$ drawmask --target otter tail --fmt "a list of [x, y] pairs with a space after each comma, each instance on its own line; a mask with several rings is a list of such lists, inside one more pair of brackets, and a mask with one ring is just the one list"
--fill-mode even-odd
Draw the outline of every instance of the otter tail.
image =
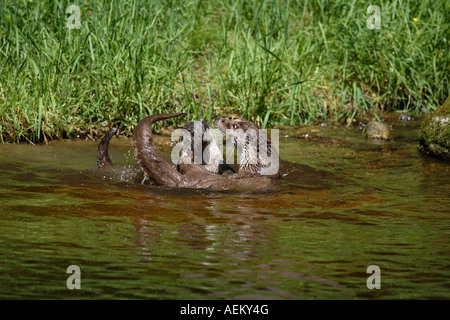
[[163, 120], [184, 115], [184, 113], [180, 112], [179, 113], [167, 114], [159, 114], [150, 116], [139, 122], [135, 129], [134, 136], [134, 145], [135, 151], [142, 169], [148, 178], [160, 185], [172, 187], [177, 187], [184, 184], [186, 178], [172, 166], [162, 157], [153, 140], [152, 133], [152, 123], [159, 120]]
[[97, 164], [98, 168], [101, 168], [107, 165], [112, 165], [112, 162], [109, 155], [108, 150], [108, 146], [110, 141], [113, 136], [117, 133], [118, 129], [117, 127], [113, 127], [102, 139], [98, 147], [97, 154]]

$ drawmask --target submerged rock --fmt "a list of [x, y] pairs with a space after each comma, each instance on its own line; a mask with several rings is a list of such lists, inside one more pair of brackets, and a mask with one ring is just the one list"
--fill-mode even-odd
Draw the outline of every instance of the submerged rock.
[[450, 161], [450, 95], [442, 106], [438, 108], [424, 119], [419, 134], [419, 149], [426, 154]]
[[383, 123], [376, 121], [371, 121], [364, 127], [363, 132], [363, 133], [367, 138], [372, 139], [376, 139], [381, 140], [381, 139], [385, 140], [389, 139], [389, 128]]

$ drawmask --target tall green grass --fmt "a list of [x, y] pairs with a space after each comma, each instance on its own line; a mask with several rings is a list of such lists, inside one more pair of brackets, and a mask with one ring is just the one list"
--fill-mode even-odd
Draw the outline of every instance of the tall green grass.
[[[124, 125], [126, 132], [131, 133], [138, 121], [149, 114], [185, 111], [191, 119], [210, 119], [217, 115], [236, 114], [265, 126], [305, 124], [312, 122], [342, 122], [349, 118], [382, 110], [414, 113], [433, 110], [449, 96], [450, 42], [450, 3], [445, 0], [411, 1], [343, 1], [339, 0], [205, 1], [198, 0], [106, 1], [18, 1], [3, 1], [0, 5], [0, 138], [2, 142], [35, 142], [72, 136], [114, 124]], [[365, 11], [371, 3], [381, 7], [381, 30], [369, 30], [365, 24], [369, 16]], [[73, 3], [81, 8], [81, 29], [68, 30], [66, 8]]]

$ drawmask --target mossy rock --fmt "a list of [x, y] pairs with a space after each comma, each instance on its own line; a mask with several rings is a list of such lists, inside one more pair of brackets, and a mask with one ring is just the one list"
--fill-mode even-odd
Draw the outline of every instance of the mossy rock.
[[426, 154], [446, 160], [450, 160], [450, 95], [441, 107], [438, 108], [424, 119], [419, 134], [419, 142], [420, 144], [419, 149]]
[[383, 140], [388, 140], [389, 138], [389, 128], [383, 123], [376, 121], [370, 121], [365, 127], [363, 131], [363, 133], [366, 137], [370, 139]]

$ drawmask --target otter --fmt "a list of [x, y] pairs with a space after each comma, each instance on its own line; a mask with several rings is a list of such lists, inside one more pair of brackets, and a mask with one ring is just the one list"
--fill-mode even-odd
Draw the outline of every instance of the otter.
[[[196, 164], [188, 164], [180, 163], [180, 173], [166, 162], [160, 154], [153, 141], [151, 130], [153, 122], [170, 118], [182, 115], [183, 113], [153, 115], [142, 120], [136, 129], [134, 141], [135, 150], [139, 160], [139, 168], [133, 170], [134, 177], [131, 181], [138, 183], [142, 183], [142, 179], [146, 176], [146, 184], [157, 186], [181, 188], [202, 189], [214, 191], [222, 191], [252, 193], [258, 193], [273, 192], [280, 188], [275, 178], [268, 176], [260, 176], [244, 177], [236, 175], [234, 178], [228, 175], [219, 175], [208, 172], [202, 165]], [[280, 165], [283, 178], [285, 182], [302, 180], [305, 184], [317, 184], [317, 178], [326, 179], [333, 176], [328, 172], [317, 170], [308, 166], [289, 162], [281, 161]], [[109, 173], [115, 175], [115, 171], [108, 153], [108, 145], [111, 138], [117, 133], [118, 129], [113, 127], [103, 138], [98, 147], [97, 162], [99, 167], [105, 169]], [[239, 128], [235, 125], [234, 129]]]
[[126, 168], [120, 167], [114, 167], [110, 158], [108, 150], [109, 143], [113, 136], [119, 133], [119, 128], [113, 126], [105, 135], [100, 142], [97, 151], [97, 167], [103, 171], [103, 173], [107, 172], [108, 177], [115, 177], [123, 181], [128, 181], [142, 184], [151, 185], [155, 183], [148, 179], [140, 169], [140, 167], [136, 166], [131, 166]]
[[[234, 170], [229, 165], [224, 162], [222, 152], [219, 147], [207, 121], [193, 121], [185, 124], [182, 129], [187, 130], [191, 136], [187, 137], [184, 137], [180, 140], [183, 147], [181, 157], [191, 157], [191, 162], [194, 161], [195, 154], [194, 145], [196, 141], [201, 142], [201, 159], [195, 159], [197, 163], [201, 162], [208, 172], [212, 173], [221, 174], [225, 172], [230, 173], [234, 173]], [[177, 167], [180, 172], [180, 167], [178, 163]]]
[[104, 136], [99, 144], [97, 151], [97, 167], [100, 168], [110, 165], [112, 165], [112, 162], [108, 152], [108, 149], [109, 143], [112, 137], [118, 132], [118, 127], [114, 127]]
[[227, 135], [229, 139], [227, 141], [231, 142], [231, 148], [237, 148], [240, 154], [239, 160], [239, 169], [238, 176], [259, 175], [268, 176], [272, 178], [276, 178], [280, 177], [280, 164], [281, 160], [278, 153], [271, 140], [267, 136], [266, 132], [254, 123], [250, 121], [239, 119], [230, 119], [220, 118], [217, 123], [217, 128], [223, 133]]
[[[186, 164], [184, 160], [180, 162], [180, 172], [168, 163], [161, 155], [154, 142], [151, 129], [154, 122], [180, 116], [185, 113], [180, 112], [171, 114], [159, 114], [150, 116], [139, 122], [135, 129], [133, 143], [140, 167], [148, 178], [153, 181], [158, 185], [175, 188], [182, 188], [205, 189], [216, 191], [251, 192], [260, 192], [273, 191], [277, 186], [273, 179], [265, 176], [241, 177], [238, 179], [231, 179], [226, 175], [219, 175], [208, 172], [205, 167], [199, 164]], [[187, 162], [191, 162], [189, 158]]]
[[[222, 174], [225, 172], [230, 173], [234, 173], [233, 169], [223, 161], [223, 156], [221, 151], [215, 140], [209, 125], [206, 121], [187, 122], [182, 128], [190, 134], [190, 138], [183, 137], [180, 141], [183, 146], [183, 152], [181, 156], [182, 158], [191, 156], [191, 161], [193, 160], [194, 152], [194, 146], [195, 138], [202, 142], [201, 155], [205, 155], [206, 159], [202, 159], [202, 164], [208, 172], [213, 173]], [[106, 166], [112, 165], [112, 162], [108, 152], [109, 143], [111, 139], [118, 131], [118, 127], [113, 127], [102, 139], [98, 146], [97, 155], [97, 167], [102, 168]], [[195, 132], [195, 125], [201, 126], [200, 132]], [[180, 171], [180, 165], [177, 164], [178, 171]]]

